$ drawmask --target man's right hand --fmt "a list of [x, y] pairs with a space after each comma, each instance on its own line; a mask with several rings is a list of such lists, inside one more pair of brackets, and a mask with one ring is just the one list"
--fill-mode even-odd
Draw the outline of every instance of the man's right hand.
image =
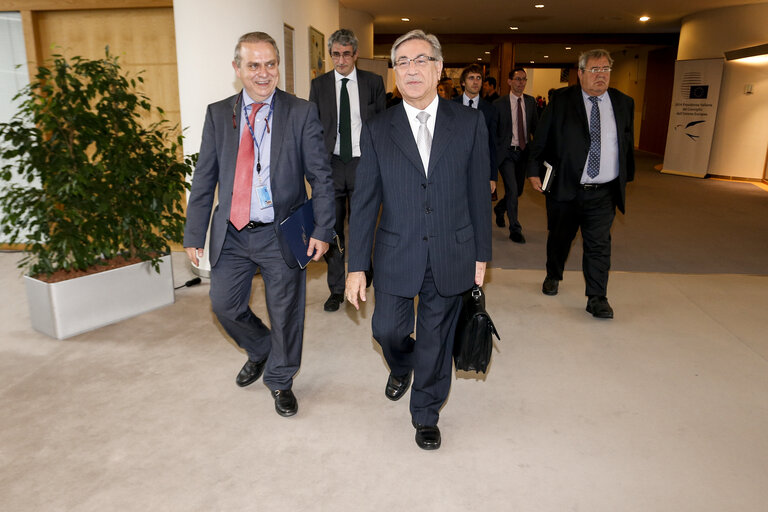
[[198, 266], [199, 264], [199, 258], [203, 257], [204, 250], [201, 248], [196, 248], [186, 247], [185, 250], [189, 259], [193, 265]]
[[534, 190], [538, 191], [539, 192], [543, 192], [541, 178], [537, 176], [530, 176], [529, 180]]
[[362, 302], [366, 302], [366, 281], [365, 272], [361, 271], [357, 271], [355, 272], [351, 272], [347, 275], [345, 290], [345, 297], [358, 311], [359, 309], [358, 297]]

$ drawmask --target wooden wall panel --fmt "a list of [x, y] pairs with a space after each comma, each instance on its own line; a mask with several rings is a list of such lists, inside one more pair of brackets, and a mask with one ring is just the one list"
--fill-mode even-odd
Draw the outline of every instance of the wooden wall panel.
[[[98, 58], [104, 56], [104, 48], [108, 45], [112, 54], [118, 56], [122, 67], [133, 75], [143, 71], [144, 84], [141, 90], [149, 97], [153, 104], [164, 109], [166, 118], [174, 124], [179, 124], [180, 118], [174, 25], [172, 8], [137, 8], [133, 9], [108, 9], [49, 11], [37, 12], [35, 16], [40, 62], [46, 61], [52, 54], [60, 53], [68, 57], [78, 55], [89, 58]], [[148, 120], [155, 121], [160, 117], [155, 114]]]

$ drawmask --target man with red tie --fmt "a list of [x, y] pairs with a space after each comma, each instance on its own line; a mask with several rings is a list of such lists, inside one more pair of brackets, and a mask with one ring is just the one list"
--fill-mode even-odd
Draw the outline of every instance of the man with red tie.
[[[292, 390], [293, 378], [300, 366], [303, 336], [306, 279], [279, 228], [279, 224], [307, 200], [304, 178], [311, 184], [315, 225], [309, 241], [308, 254], [317, 262], [329, 248], [334, 222], [334, 197], [330, 169], [316, 105], [276, 89], [279, 79], [279, 51], [274, 40], [264, 32], [252, 32], [242, 36], [236, 46], [233, 67], [244, 88], [238, 94], [208, 106], [199, 156], [193, 180], [187, 211], [184, 247], [194, 265], [202, 255], [210, 219], [211, 306], [223, 328], [248, 355], [248, 360], [237, 376], [236, 382], [241, 388], [254, 382], [264, 373], [264, 384], [271, 390], [278, 415], [291, 416], [297, 412], [298, 404]], [[257, 270], [262, 274], [271, 329], [266, 326], [249, 308], [252, 280]], [[219, 203], [210, 217], [217, 186]]]

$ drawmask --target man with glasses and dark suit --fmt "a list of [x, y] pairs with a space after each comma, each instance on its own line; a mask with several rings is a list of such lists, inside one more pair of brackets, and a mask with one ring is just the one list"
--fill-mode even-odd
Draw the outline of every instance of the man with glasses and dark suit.
[[[348, 203], [355, 186], [355, 173], [360, 157], [360, 135], [363, 123], [386, 108], [385, 88], [381, 76], [356, 68], [358, 54], [358, 41], [353, 32], [346, 29], [339, 29], [331, 35], [328, 42], [328, 50], [335, 69], [312, 80], [309, 99], [317, 105], [324, 132], [325, 145], [330, 157], [334, 185], [336, 221], [335, 230], [339, 238], [339, 246], [332, 245], [325, 257], [328, 266], [327, 279], [330, 295], [324, 305], [324, 311], [336, 311], [344, 300], [345, 272], [343, 248], [345, 239], [344, 228], [348, 210]], [[369, 285], [372, 272], [369, 268], [367, 277]]]
[[[443, 63], [440, 43], [435, 36], [416, 29], [396, 39], [391, 51], [397, 85], [404, 101], [364, 124], [361, 140], [361, 156], [350, 216], [349, 268], [345, 296], [356, 308], [366, 299], [365, 272], [369, 267], [375, 237], [374, 276], [375, 307], [372, 319], [373, 336], [380, 345], [390, 370], [385, 389], [387, 399], [397, 400], [404, 396], [413, 380], [410, 402], [411, 421], [416, 430], [415, 441], [421, 449], [438, 449], [441, 444], [441, 434], [437, 425], [441, 408], [447, 399], [452, 377], [452, 346], [461, 305], [461, 295], [475, 284], [482, 285], [487, 262], [491, 259], [491, 235], [488, 175], [489, 163], [488, 135], [483, 116], [478, 112], [437, 96], [437, 86]], [[414, 298], [418, 298], [417, 314], [414, 319]]]
[[553, 166], [554, 175], [551, 188], [546, 194], [548, 230], [546, 276], [541, 289], [545, 295], [556, 295], [571, 245], [579, 228], [583, 238], [583, 255], [582, 266], [588, 299], [586, 310], [597, 318], [613, 318], [614, 313], [606, 298], [611, 252], [611, 228], [617, 208], [624, 213], [626, 183], [634, 179], [634, 103], [632, 98], [609, 86], [613, 60], [606, 50], [594, 49], [580, 55], [578, 74], [580, 84], [556, 91], [543, 114], [532, 145], [527, 174], [535, 191], [542, 191], [543, 161]]

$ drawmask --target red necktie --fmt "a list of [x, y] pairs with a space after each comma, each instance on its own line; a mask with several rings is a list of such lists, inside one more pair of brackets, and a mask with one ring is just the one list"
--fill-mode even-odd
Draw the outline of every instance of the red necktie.
[[[254, 142], [249, 128], [245, 127], [242, 132], [237, 158], [230, 213], [230, 222], [237, 230], [241, 230], [250, 220], [250, 210], [254, 160]], [[255, 127], [255, 115], [265, 103], [252, 103], [249, 118], [251, 127]]]
[[523, 99], [517, 97], [517, 128], [518, 144], [521, 150], [524, 150], [526, 145], [526, 139], [523, 120], [523, 113], [521, 104]]

